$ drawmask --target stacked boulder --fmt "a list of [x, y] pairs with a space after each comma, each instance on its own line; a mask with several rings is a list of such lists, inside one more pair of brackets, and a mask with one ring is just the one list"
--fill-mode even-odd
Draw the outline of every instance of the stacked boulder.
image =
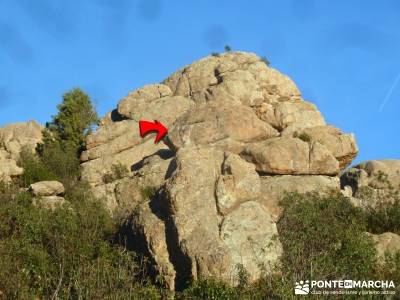
[[[207, 57], [181, 69], [159, 84], [148, 85], [131, 93], [119, 103], [117, 109], [107, 114], [101, 121], [98, 130], [87, 137], [87, 149], [82, 155], [82, 178], [90, 183], [97, 195], [103, 197], [112, 213], [116, 215], [132, 214], [129, 225], [133, 244], [150, 257], [152, 265], [169, 289], [180, 288], [189, 280], [205, 276], [215, 276], [235, 285], [238, 264], [243, 266], [253, 280], [258, 279], [263, 271], [273, 271], [282, 251], [276, 225], [280, 210], [278, 202], [285, 192], [298, 192], [317, 191], [322, 193], [340, 189], [339, 172], [349, 165], [358, 152], [354, 137], [326, 124], [316, 106], [303, 100], [297, 87], [288, 77], [269, 67], [256, 55], [243, 52], [230, 52], [216, 56]], [[142, 139], [139, 134], [138, 121], [143, 119], [160, 121], [169, 129], [168, 142], [155, 145], [151, 137]], [[124, 166], [130, 171], [128, 175], [110, 182], [103, 179], [116, 164]]]
[[65, 192], [65, 188], [64, 188], [63, 184], [57, 181], [42, 181], [31, 184], [28, 190], [34, 198], [33, 199], [33, 203], [35, 206], [53, 210], [67, 203], [65, 199], [62, 197]]
[[23, 174], [23, 169], [17, 165], [21, 151], [25, 150], [34, 153], [37, 145], [42, 141], [42, 133], [43, 127], [34, 121], [30, 121], [26, 123], [17, 123], [8, 125], [0, 129], [0, 181], [10, 181], [12, 178]]

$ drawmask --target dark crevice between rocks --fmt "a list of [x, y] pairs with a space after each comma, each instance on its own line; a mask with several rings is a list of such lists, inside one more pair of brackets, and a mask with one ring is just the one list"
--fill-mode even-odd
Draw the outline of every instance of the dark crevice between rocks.
[[215, 69], [214, 72], [214, 76], [215, 76], [217, 80], [217, 84], [215, 85], [221, 84], [223, 82], [223, 78], [219, 70], [217, 69]]
[[353, 196], [355, 196], [357, 194], [358, 190], [359, 174], [355, 172], [349, 172], [342, 174], [340, 177], [340, 187], [342, 190], [346, 187], [344, 186], [349, 186], [351, 187], [353, 192]]
[[165, 145], [173, 152], [174, 155], [178, 150], [170, 139], [168, 135], [165, 135], [165, 136], [162, 140]]
[[164, 178], [165, 180], [169, 179], [177, 168], [177, 164], [176, 159], [173, 159], [170, 163], [168, 167]]
[[180, 291], [188, 287], [192, 280], [191, 272], [192, 266], [191, 260], [184, 252], [180, 246], [178, 230], [175, 225], [167, 200], [168, 198], [164, 187], [162, 187], [156, 196], [150, 202], [150, 207], [152, 211], [158, 218], [164, 222], [165, 226], [165, 230], [166, 242], [170, 261], [174, 267], [176, 272], [175, 283], [175, 290]]
[[114, 122], [119, 122], [124, 120], [128, 120], [128, 118], [123, 116], [124, 115], [119, 114], [118, 110], [116, 109], [115, 109], [111, 111], [111, 120]]
[[134, 251], [137, 255], [134, 256], [134, 260], [138, 265], [143, 267], [139, 271], [138, 277], [144, 279], [148, 276], [153, 279], [155, 279], [159, 272], [155, 269], [156, 264], [148, 250], [145, 234], [142, 229], [135, 226], [135, 217], [133, 213], [132, 216], [126, 219], [126, 221], [119, 225], [118, 231], [114, 239], [114, 243], [121, 245], [125, 248], [130, 251]]
[[134, 172], [139, 170], [145, 165], [146, 161], [146, 159], [152, 156], [156, 155], [160, 157], [161, 159], [166, 160], [171, 158], [175, 156], [175, 154], [173, 151], [165, 149], [161, 149], [150, 155], [143, 157], [143, 159], [136, 163], [131, 166], [131, 171]]

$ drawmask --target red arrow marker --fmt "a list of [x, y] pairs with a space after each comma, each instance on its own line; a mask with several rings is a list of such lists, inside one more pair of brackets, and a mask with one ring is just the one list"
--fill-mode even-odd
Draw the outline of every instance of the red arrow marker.
[[156, 120], [153, 122], [142, 120], [139, 123], [140, 134], [143, 139], [148, 133], [155, 132], [157, 133], [155, 140], [155, 143], [158, 143], [168, 132], [167, 128], [161, 123]]

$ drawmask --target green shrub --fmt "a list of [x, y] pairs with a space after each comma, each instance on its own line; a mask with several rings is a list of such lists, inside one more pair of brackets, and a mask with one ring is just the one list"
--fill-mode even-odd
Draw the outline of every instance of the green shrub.
[[157, 194], [158, 188], [154, 186], [147, 186], [141, 189], [141, 195], [143, 199], [151, 200], [149, 199], [151, 199]]
[[118, 180], [126, 177], [129, 175], [129, 171], [127, 167], [121, 163], [116, 163], [118, 164], [114, 164], [111, 169], [111, 172], [106, 173], [103, 177], [103, 181], [106, 183], [110, 183], [116, 180]]
[[52, 172], [48, 166], [41, 160], [41, 158], [32, 153], [27, 149], [23, 149], [20, 155], [18, 165], [24, 169], [24, 173], [19, 177], [20, 185], [27, 188], [30, 184], [40, 181], [51, 180], [57, 180], [58, 176]]
[[238, 299], [238, 294], [235, 289], [231, 287], [227, 284], [219, 280], [212, 278], [204, 278], [196, 281], [179, 296], [179, 299], [210, 299], [227, 300]]
[[67, 147], [62, 145], [63, 143], [59, 141], [47, 142], [41, 154], [41, 159], [43, 163], [51, 172], [57, 176], [58, 180], [62, 182], [66, 185], [70, 184], [78, 179], [80, 172], [80, 162], [76, 150], [72, 147]]
[[311, 142], [312, 139], [311, 136], [306, 133], [302, 132], [304, 133], [297, 134], [299, 133], [295, 133], [294, 136], [295, 137], [301, 139], [303, 141], [308, 143]]
[[340, 195], [335, 195], [320, 197], [314, 194], [310, 194], [303, 196], [295, 194], [290, 194], [281, 203], [284, 211], [278, 223], [279, 237], [282, 243], [284, 251], [282, 259], [283, 271], [287, 277], [293, 280], [310, 279], [328, 279], [347, 278], [370, 279], [375, 261], [375, 251], [372, 240], [365, 236], [366, 226], [363, 214], [361, 210], [352, 206], [348, 199]]
[[376, 208], [368, 207], [366, 210], [367, 231], [372, 233], [379, 234], [386, 232], [392, 232], [400, 235], [400, 200], [396, 199], [393, 203], [383, 203], [379, 204]]
[[[143, 272], [135, 261], [136, 255], [126, 249], [111, 243], [115, 227], [108, 214], [99, 202], [95, 201], [88, 192], [84, 193], [85, 185], [77, 186], [67, 193], [66, 197], [73, 209], [59, 208], [53, 211], [34, 207], [31, 203], [31, 199], [29, 193], [21, 193], [9, 198], [5, 196], [0, 203], [0, 272], [0, 290], [6, 299], [30, 299], [36, 297], [48, 299], [53, 297], [63, 299], [161, 299], [161, 290], [149, 284], [147, 279], [142, 277]], [[1, 191], [10, 190], [10, 186]]]
[[378, 264], [376, 272], [377, 272], [377, 276], [376, 277], [380, 280], [393, 280], [396, 286], [396, 294], [398, 295], [400, 292], [400, 288], [399, 284], [400, 280], [400, 251], [397, 252], [392, 254], [386, 253], [382, 264]]

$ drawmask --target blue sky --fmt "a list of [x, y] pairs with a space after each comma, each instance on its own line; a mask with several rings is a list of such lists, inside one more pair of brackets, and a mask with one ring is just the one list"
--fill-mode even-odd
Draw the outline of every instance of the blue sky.
[[225, 44], [229, 44], [233, 50], [251, 51], [269, 58], [272, 66], [291, 77], [298, 85], [305, 99], [315, 102], [328, 122], [346, 131], [355, 133], [360, 149], [358, 160], [393, 158], [400, 159], [399, 116], [400, 78], [400, 0], [361, 1], [288, 0], [284, 1], [204, 0], [89, 0], [85, 1], [35, 0], [0, 0], [0, 126], [7, 123], [32, 119], [45, 123], [54, 113], [63, 93], [78, 85], [91, 96], [100, 114], [112, 110], [120, 99], [130, 91], [143, 85], [160, 81], [179, 68], [213, 52], [223, 50]]

